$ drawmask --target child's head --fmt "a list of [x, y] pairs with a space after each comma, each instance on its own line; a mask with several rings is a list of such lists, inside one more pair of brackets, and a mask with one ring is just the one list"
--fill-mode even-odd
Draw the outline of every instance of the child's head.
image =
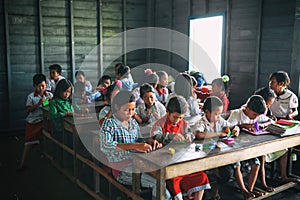
[[157, 74], [152, 72], [152, 70], [150, 69], [146, 69], [149, 71], [145, 72], [147, 76], [146, 77], [146, 83], [148, 83], [154, 88], [156, 88], [158, 83], [159, 83], [159, 78]]
[[223, 111], [223, 104], [222, 100], [215, 96], [210, 96], [212, 97], [208, 97], [204, 102], [203, 109], [205, 113], [207, 119], [211, 122], [215, 122], [220, 120], [221, 115]]
[[79, 82], [85, 83], [86, 79], [86, 77], [83, 71], [76, 71], [75, 73], [76, 81]]
[[134, 96], [131, 92], [127, 91], [120, 91], [114, 98], [112, 104], [112, 111], [120, 121], [127, 121], [134, 115], [135, 107], [135, 101], [136, 101]]
[[62, 71], [62, 67], [58, 64], [54, 64], [50, 66], [49, 67], [50, 75], [50, 79], [57, 81], [58, 80], [60, 75], [61, 75]]
[[197, 87], [201, 87], [200, 88], [204, 85], [206, 84], [206, 82], [204, 78], [204, 75], [200, 72], [195, 71], [191, 71], [190, 74], [192, 76], [196, 79], [197, 83]]
[[266, 104], [263, 98], [259, 95], [252, 95], [247, 101], [244, 111], [244, 112], [251, 120], [255, 119], [260, 115], [265, 113], [266, 109], [267, 109]]
[[175, 80], [174, 90], [177, 95], [180, 95], [186, 98], [187, 99], [191, 96], [193, 95], [192, 79], [191, 79], [190, 75], [186, 74], [187, 73], [182, 73], [178, 75]]
[[155, 91], [154, 89], [150, 84], [147, 83], [143, 84], [140, 88], [140, 96], [147, 106], [150, 107], [154, 105], [155, 101]]
[[117, 79], [119, 79], [119, 80], [123, 78], [127, 78], [130, 72], [130, 70], [129, 66], [126, 66], [122, 65], [118, 67], [117, 74]]
[[85, 86], [85, 84], [79, 81], [75, 83], [74, 88], [74, 96], [82, 98], [83, 97], [86, 95]]
[[35, 89], [35, 92], [41, 94], [43, 94], [46, 90], [46, 76], [42, 74], [37, 74], [33, 76], [33, 85]]
[[290, 79], [288, 74], [286, 72], [282, 71], [278, 71], [273, 73], [272, 73], [269, 78], [269, 86], [276, 94], [280, 94], [281, 93], [288, 87], [290, 83]]
[[175, 124], [182, 120], [185, 114], [188, 110], [189, 109], [188, 104], [184, 97], [178, 95], [174, 95], [176, 96], [171, 97], [169, 101], [168, 102], [167, 107], [166, 105], [167, 116], [170, 122]]
[[65, 79], [62, 79], [57, 83], [54, 94], [54, 98], [68, 99], [71, 96], [72, 92], [72, 84], [69, 80]]
[[212, 91], [215, 95], [216, 94], [226, 93], [228, 85], [228, 81], [226, 78], [225, 82], [223, 78], [217, 78], [213, 80], [212, 83]]
[[159, 82], [158, 84], [162, 87], [166, 87], [168, 84], [168, 74], [164, 71], [157, 71], [156, 74], [157, 74], [159, 78]]
[[266, 104], [267, 108], [271, 108], [270, 107], [273, 103], [275, 99], [275, 95], [273, 90], [268, 87], [261, 87], [263, 88], [258, 88], [260, 89], [256, 90], [254, 94], [257, 95], [258, 95], [262, 96]]
[[[122, 86], [122, 82], [121, 82], [118, 80], [116, 80], [115, 83], [107, 87], [105, 95], [105, 100], [110, 103], [114, 100], [113, 99], [120, 90], [121, 90]], [[121, 84], [118, 83], [120, 82]]]
[[103, 75], [99, 80], [97, 86], [103, 87], [106, 88], [111, 85], [111, 77], [108, 75]]
[[114, 68], [116, 76], [117, 76], [119, 67], [124, 65], [122, 64], [124, 63], [118, 63], [114, 66], [116, 67]]

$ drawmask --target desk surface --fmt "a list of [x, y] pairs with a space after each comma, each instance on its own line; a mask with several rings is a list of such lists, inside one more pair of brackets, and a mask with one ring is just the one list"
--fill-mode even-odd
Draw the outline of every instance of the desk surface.
[[[162, 149], [145, 154], [140, 154], [136, 153], [134, 156], [134, 165], [143, 172], [148, 172], [160, 169], [165, 169], [166, 179], [167, 179], [204, 170], [211, 169], [244, 160], [264, 155], [273, 152], [295, 146], [300, 144], [300, 134], [282, 138], [272, 135], [253, 136], [242, 132], [240, 136], [235, 139], [235, 143], [232, 147], [223, 145], [221, 149], [216, 149], [208, 153], [202, 152], [195, 152], [194, 144], [172, 144]], [[172, 146], [175, 150], [175, 154], [173, 155], [168, 152], [168, 148]]]

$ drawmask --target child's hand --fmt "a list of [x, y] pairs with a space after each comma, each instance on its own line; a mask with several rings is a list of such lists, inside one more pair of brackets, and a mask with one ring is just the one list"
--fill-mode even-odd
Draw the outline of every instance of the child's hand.
[[152, 113], [156, 119], [159, 119], [160, 117], [158, 111], [153, 111]]
[[232, 131], [232, 136], [238, 137], [240, 132], [240, 128], [237, 126], [235, 126]]
[[185, 137], [185, 141], [190, 142], [194, 141], [193, 140], [192, 135], [190, 134], [186, 134]]
[[152, 147], [153, 147], [152, 150], [154, 150], [162, 148], [163, 144], [162, 146], [162, 143], [158, 142], [157, 140], [153, 140]]
[[175, 134], [173, 140], [174, 138], [174, 141], [178, 142], [185, 141], [185, 137], [181, 134]]
[[152, 150], [152, 146], [146, 143], [137, 143], [136, 145], [135, 143], [135, 148], [134, 149], [139, 152], [151, 152]]
[[44, 96], [43, 98], [39, 100], [38, 104], [41, 105], [42, 105], [46, 98]]
[[243, 128], [250, 130], [248, 131], [253, 131], [253, 132], [257, 131], [255, 127], [254, 128], [254, 124], [245, 124], [244, 123]]

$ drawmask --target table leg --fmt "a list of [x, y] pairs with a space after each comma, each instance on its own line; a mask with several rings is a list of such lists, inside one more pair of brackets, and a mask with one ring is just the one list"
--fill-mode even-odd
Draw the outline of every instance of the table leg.
[[159, 200], [165, 200], [165, 192], [166, 188], [165, 173], [165, 169], [163, 168], [159, 170], [158, 171], [159, 175], [158, 176], [157, 182], [156, 185], [157, 183], [156, 194], [156, 199]]

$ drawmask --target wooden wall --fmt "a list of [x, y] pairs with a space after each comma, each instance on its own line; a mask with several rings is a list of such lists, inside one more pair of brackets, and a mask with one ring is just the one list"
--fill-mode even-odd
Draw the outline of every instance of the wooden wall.
[[[123, 31], [134, 28], [147, 26], [148, 21], [147, 4], [147, 0], [27, 0], [1, 0], [0, 7], [0, 83], [0, 98], [1, 102], [0, 107], [1, 114], [0, 119], [1, 128], [0, 135], [6, 133], [24, 129], [26, 113], [25, 108], [25, 101], [28, 94], [33, 91], [32, 82], [32, 78], [35, 73], [43, 73], [48, 76], [49, 72], [48, 68], [50, 64], [57, 63], [63, 66], [63, 70], [62, 75], [72, 80], [74, 79], [75, 70], [83, 69], [87, 77], [95, 85], [102, 74], [109, 74], [114, 75], [113, 67], [116, 62], [124, 62], [131, 66], [136, 66], [145, 63], [146, 59], [146, 50], [142, 50], [131, 52], [122, 56], [126, 43], [127, 37], [121, 38], [113, 44], [109, 43], [105, 43], [105, 40]], [[120, 55], [118, 59], [114, 59], [114, 55]]]
[[[226, 33], [225, 72], [231, 76], [231, 87], [230, 94], [231, 108], [240, 107], [257, 88], [268, 85], [268, 77], [271, 72], [278, 70], [284, 70], [291, 74], [291, 78], [295, 77], [292, 72], [300, 71], [292, 68], [299, 68], [299, 66], [292, 65], [293, 45], [293, 40], [296, 4], [296, 0], [255, 0], [251, 1], [241, 0], [174, 0], [160, 1], [156, 0], [155, 26], [170, 28], [188, 35], [188, 16], [194, 16], [219, 12], [226, 12]], [[158, 53], [155, 56], [156, 61], [166, 63], [180, 71], [186, 70], [187, 62], [169, 53], [165, 55]], [[292, 86], [293, 91], [298, 92], [299, 78], [297, 75]], [[178, 45], [174, 39], [171, 43], [172, 47], [178, 48]], [[183, 46], [183, 51], [188, 51]]]
[[[171, 0], [43, 0], [0, 0], [0, 101], [0, 111], [5, 114], [0, 115], [1, 131], [0, 135], [4, 132], [24, 129], [25, 107], [25, 100], [28, 93], [32, 91], [32, 76], [36, 73], [42, 73], [49, 74], [48, 68], [50, 64], [57, 63], [63, 65], [63, 76], [73, 80], [75, 71], [81, 68], [86, 72], [87, 77], [95, 85], [101, 74], [113, 74], [113, 67], [116, 62], [123, 62], [133, 67], [149, 63], [157, 63], [169, 66], [179, 71], [187, 70], [187, 61], [167, 51], [150, 49], [140, 49], [130, 52], [126, 52], [130, 45], [134, 45], [134, 40], [140, 40], [144, 38], [130, 38], [126, 34], [111, 43], [105, 40], [111, 37], [129, 29], [150, 26], [168, 28], [178, 31], [184, 34], [188, 34], [188, 17], [193, 16], [218, 12], [226, 12], [226, 33], [225, 72], [230, 75], [232, 85], [230, 95], [231, 107], [238, 107], [243, 104], [256, 88], [268, 84], [268, 75], [275, 70], [285, 70], [291, 74], [292, 82], [291, 89], [298, 93], [299, 88], [299, 66], [300, 60], [298, 55], [299, 33], [298, 12], [299, 0]], [[171, 33], [168, 41], [169, 49], [179, 49], [183, 53], [187, 52], [188, 46], [178, 42]]]

